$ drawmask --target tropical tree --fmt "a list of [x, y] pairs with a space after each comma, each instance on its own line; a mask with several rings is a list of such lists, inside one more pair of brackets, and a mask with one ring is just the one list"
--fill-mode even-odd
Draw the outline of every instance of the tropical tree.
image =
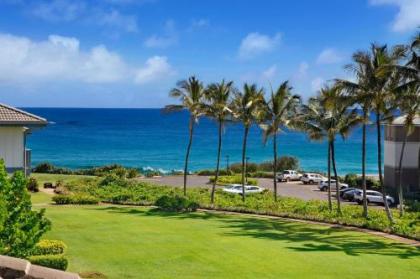
[[256, 84], [248, 85], [250, 84], [245, 83], [243, 88], [243, 92], [235, 92], [235, 96], [232, 103], [232, 108], [233, 116], [239, 121], [241, 121], [244, 127], [244, 131], [242, 151], [242, 180], [241, 178], [242, 186], [242, 200], [245, 201], [245, 161], [246, 155], [247, 139], [250, 127], [254, 123], [259, 116], [257, 115], [261, 112], [260, 110], [260, 106], [264, 98], [264, 92], [262, 88], [258, 88]]
[[292, 88], [286, 80], [278, 88], [275, 92], [271, 88], [271, 94], [270, 99], [262, 103], [262, 124], [259, 124], [263, 131], [263, 139], [264, 145], [271, 136], [273, 139], [273, 152], [274, 162], [273, 166], [274, 200], [277, 201], [277, 160], [278, 156], [277, 149], [277, 136], [282, 127], [288, 128], [292, 120], [296, 117], [300, 101], [300, 96], [292, 93]]
[[356, 75], [357, 82], [354, 83], [348, 82], [346, 88], [360, 97], [362, 101], [358, 102], [363, 106], [366, 105], [375, 115], [375, 124], [377, 132], [377, 157], [379, 180], [383, 196], [383, 201], [385, 205], [385, 210], [389, 221], [392, 223], [393, 219], [386, 197], [383, 180], [382, 163], [382, 146], [381, 123], [385, 121], [390, 121], [395, 108], [395, 102], [393, 102], [395, 90], [400, 82], [401, 76], [401, 71], [397, 71], [396, 67], [401, 59], [405, 56], [406, 51], [406, 47], [399, 45], [390, 49], [385, 45], [378, 45], [372, 44], [369, 51], [359, 51], [353, 54], [353, 63], [345, 67], [353, 71]]
[[202, 82], [198, 80], [195, 76], [191, 76], [188, 80], [182, 80], [177, 83], [177, 87], [172, 89], [169, 96], [180, 99], [181, 104], [177, 105], [169, 105], [165, 107], [165, 111], [169, 112], [176, 111], [184, 110], [185, 109], [189, 111], [189, 138], [186, 152], [184, 168], [183, 192], [186, 196], [186, 191], [188, 168], [189, 157], [192, 144], [194, 128], [195, 125], [198, 121], [199, 117], [203, 115], [203, 109], [204, 87]]
[[217, 157], [215, 177], [212, 187], [211, 194], [211, 203], [214, 203], [215, 188], [219, 175], [220, 160], [222, 145], [222, 136], [224, 125], [224, 123], [231, 114], [231, 109], [229, 108], [230, 102], [230, 97], [233, 90], [233, 82], [231, 81], [227, 82], [223, 81], [219, 83], [213, 83], [208, 86], [204, 93], [205, 98], [204, 111], [206, 115], [212, 117], [217, 121], [218, 125], [218, 144]]
[[309, 100], [308, 105], [303, 106], [301, 120], [298, 120], [301, 126], [308, 134], [311, 140], [322, 140], [326, 138], [328, 142], [327, 146], [328, 150], [328, 198], [330, 211], [332, 209], [331, 196], [331, 164], [333, 169], [336, 182], [335, 184], [337, 203], [337, 211], [341, 215], [341, 205], [339, 195], [339, 183], [336, 162], [335, 146], [336, 136], [340, 134], [344, 140], [353, 128], [360, 123], [361, 119], [357, 114], [356, 110], [350, 110], [351, 103], [351, 99], [343, 95], [339, 87], [335, 86], [325, 86], [320, 91], [318, 96]]
[[401, 124], [403, 125], [404, 133], [402, 145], [400, 155], [398, 169], [398, 187], [399, 208], [400, 216], [404, 215], [404, 208], [403, 187], [402, 183], [403, 171], [402, 165], [407, 141], [408, 137], [414, 132], [414, 122], [416, 118], [420, 117], [420, 96], [419, 83], [410, 86], [403, 91], [398, 97], [396, 101], [399, 109], [402, 115], [403, 115]]

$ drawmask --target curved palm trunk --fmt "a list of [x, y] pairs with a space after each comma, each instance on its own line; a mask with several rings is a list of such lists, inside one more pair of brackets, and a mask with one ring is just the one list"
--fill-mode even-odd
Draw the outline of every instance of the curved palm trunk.
[[274, 133], [273, 140], [273, 154], [274, 158], [273, 173], [274, 176], [273, 180], [274, 184], [274, 200], [277, 201], [277, 135], [278, 134]]
[[218, 133], [218, 145], [217, 162], [216, 166], [215, 179], [212, 186], [211, 197], [211, 203], [213, 206], [214, 202], [215, 190], [217, 181], [219, 176], [220, 158], [221, 154], [222, 140], [222, 121], [219, 120]]
[[245, 126], [244, 133], [243, 143], [242, 154], [242, 201], [245, 201], [245, 164], [246, 152], [247, 138], [249, 130], [249, 127]]
[[408, 135], [407, 130], [408, 129], [405, 129], [404, 133], [404, 138], [400, 155], [398, 171], [399, 175], [398, 188], [399, 208], [400, 217], [403, 216], [404, 212], [403, 190], [402, 183], [403, 171], [402, 166], [405, 149]]
[[328, 203], [329, 209], [331, 212], [332, 208], [331, 193], [331, 186], [330, 188], [331, 180], [331, 148], [330, 139], [328, 142], [328, 176]]
[[379, 113], [376, 113], [376, 119], [377, 137], [378, 167], [379, 179], [380, 185], [382, 192], [383, 198], [383, 202], [385, 206], [385, 210], [387, 215], [387, 217], [390, 223], [393, 223], [393, 218], [391, 213], [389, 207], [386, 197], [386, 195], [383, 182], [382, 167], [382, 159], [381, 155], [382, 151], [381, 140], [381, 132], [380, 121], [380, 117]]
[[337, 209], [338, 214], [342, 215], [341, 214], [341, 205], [339, 193], [339, 183], [336, 166], [335, 157], [335, 151], [334, 140], [332, 140], [331, 143], [331, 157], [334, 174], [336, 182], [335, 184], [336, 188]]
[[186, 153], [184, 169], [184, 177], [183, 190], [184, 196], [186, 196], [187, 178], [188, 168], [188, 164], [191, 146], [192, 144], [193, 135], [194, 121], [193, 117], [190, 117], [189, 130], [189, 140]]
[[367, 189], [366, 182], [366, 127], [367, 113], [364, 109], [363, 116], [363, 118], [364, 122], [362, 128], [362, 180], [363, 200], [363, 215], [366, 219], [368, 216], [368, 208], [366, 194]]

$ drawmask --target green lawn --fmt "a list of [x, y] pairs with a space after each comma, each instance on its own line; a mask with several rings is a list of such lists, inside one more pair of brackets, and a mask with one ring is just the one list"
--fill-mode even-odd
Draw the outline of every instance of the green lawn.
[[89, 179], [94, 180], [99, 178], [95, 176], [80, 175], [76, 175], [56, 174], [50, 174], [36, 173], [32, 173], [31, 176], [32, 177], [36, 178], [39, 183], [39, 186], [42, 187], [44, 182], [48, 182], [55, 183], [59, 180], [60, 180], [66, 183], [82, 181], [82, 180]]
[[285, 221], [261, 219], [244, 216], [229, 216], [205, 213], [175, 214], [163, 213], [147, 208], [104, 206], [48, 206], [47, 214], [53, 223], [53, 228], [45, 238], [64, 240], [68, 246], [69, 270], [76, 272], [100, 272], [110, 278], [406, 278], [420, 278], [420, 249], [394, 243], [389, 240], [362, 233]]

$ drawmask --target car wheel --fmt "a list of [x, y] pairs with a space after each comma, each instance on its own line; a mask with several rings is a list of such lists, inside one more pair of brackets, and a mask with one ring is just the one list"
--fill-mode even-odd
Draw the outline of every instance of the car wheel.
[[290, 182], [290, 178], [286, 178], [286, 182]]
[[307, 182], [303, 181], [303, 184], [306, 185], [307, 185]]
[[363, 203], [362, 200], [357, 200], [357, 203], [360, 205]]
[[322, 187], [321, 190], [321, 191], [325, 192], [327, 190], [326, 187]]
[[311, 180], [310, 179], [309, 184], [313, 184], [315, 182]]

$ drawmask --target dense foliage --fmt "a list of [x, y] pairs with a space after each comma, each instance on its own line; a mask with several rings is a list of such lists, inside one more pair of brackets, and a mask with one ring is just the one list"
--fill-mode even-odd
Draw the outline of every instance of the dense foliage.
[[98, 176], [103, 176], [107, 175], [111, 173], [121, 177], [129, 178], [133, 178], [139, 176], [139, 171], [135, 168], [126, 168], [120, 165], [116, 164], [109, 165], [84, 169], [80, 169], [74, 170], [66, 168], [57, 167], [47, 162], [41, 163], [31, 170], [35, 173], [63, 174], [87, 175]]
[[53, 255], [64, 254], [67, 248], [66, 244], [62, 241], [58, 240], [50, 240], [44, 239], [39, 242], [36, 245], [32, 253], [33, 256], [44, 255]]
[[[200, 208], [212, 208], [231, 211], [288, 217], [349, 225], [393, 233], [413, 238], [420, 239], [420, 211], [409, 210], [404, 216], [395, 218], [394, 224], [390, 225], [383, 210], [379, 208], [371, 208], [369, 216], [367, 219], [363, 217], [361, 207], [357, 205], [349, 205], [343, 206], [341, 216], [335, 210], [329, 211], [327, 202], [317, 200], [305, 201], [296, 198], [280, 197], [276, 202], [272, 198], [272, 193], [267, 191], [261, 194], [249, 195], [244, 203], [239, 195], [229, 194], [218, 189], [214, 205], [211, 205], [210, 198], [210, 191], [206, 188], [194, 188], [189, 190], [186, 199], [190, 202], [194, 202], [198, 204]], [[82, 184], [78, 183], [65, 185], [69, 190], [76, 194], [92, 195], [104, 202], [119, 204], [144, 205], [156, 205], [156, 203], [161, 197], [166, 196], [165, 200], [168, 201], [170, 197], [182, 196], [182, 189], [166, 186], [158, 186], [143, 182], [136, 182], [116, 181], [106, 184], [102, 182], [97, 183], [92, 183]]]
[[16, 172], [11, 178], [7, 175], [3, 161], [0, 159], [0, 254], [3, 254], [18, 257], [25, 257], [30, 255], [36, 244], [44, 233], [50, 229], [50, 221], [44, 215], [45, 210], [43, 209], [38, 212], [32, 210], [31, 198], [27, 190], [27, 181], [22, 172]]
[[156, 200], [155, 205], [159, 207], [161, 210], [175, 212], [191, 212], [195, 211], [199, 208], [199, 204], [184, 197], [176, 195], [177, 196], [171, 196], [165, 195], [163, 196], [162, 196]]
[[43, 255], [31, 256], [29, 257], [29, 261], [33, 264], [39, 265], [51, 268], [62, 270], [66, 270], [68, 266], [68, 260], [64, 255], [60, 254], [58, 255]]

